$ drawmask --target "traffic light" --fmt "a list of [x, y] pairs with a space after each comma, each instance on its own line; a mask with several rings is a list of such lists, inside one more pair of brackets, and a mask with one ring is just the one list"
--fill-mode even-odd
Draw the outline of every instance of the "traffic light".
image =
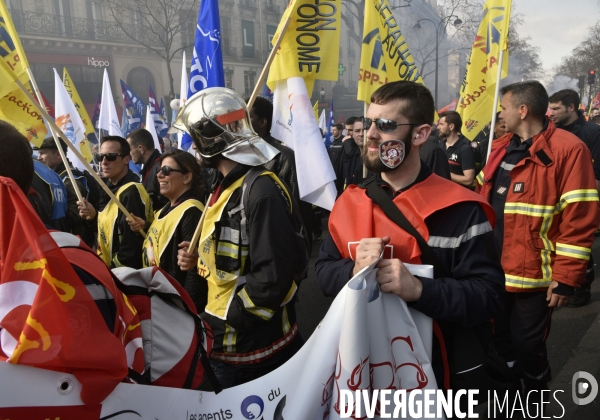
[[588, 83], [589, 85], [593, 85], [595, 82], [596, 73], [595, 70], [589, 70], [588, 73]]
[[578, 83], [578, 87], [580, 90], [584, 89], [585, 85], [585, 76], [579, 76]]

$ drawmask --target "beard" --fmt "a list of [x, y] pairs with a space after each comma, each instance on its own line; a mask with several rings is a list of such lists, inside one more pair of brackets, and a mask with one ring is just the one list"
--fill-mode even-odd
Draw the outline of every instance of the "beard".
[[379, 151], [375, 154], [369, 154], [368, 148], [370, 145], [375, 147], [379, 146], [372, 143], [367, 139], [365, 139], [366, 147], [363, 147], [361, 151], [361, 156], [364, 164], [367, 169], [372, 172], [377, 173], [389, 172], [397, 169], [401, 167], [408, 157], [412, 148], [411, 139], [412, 141], [412, 133], [410, 132], [399, 140], [404, 144], [405, 152], [404, 158], [397, 167], [393, 168], [388, 167], [381, 161]]

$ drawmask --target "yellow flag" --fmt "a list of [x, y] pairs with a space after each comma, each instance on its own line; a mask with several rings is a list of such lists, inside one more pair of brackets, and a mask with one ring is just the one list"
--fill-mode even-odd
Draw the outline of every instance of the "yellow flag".
[[320, 102], [316, 101], [313, 107], [313, 111], [315, 116], [315, 118], [318, 122], [319, 118], [319, 114], [318, 113], [319, 109], [318, 107], [319, 103]]
[[273, 46], [278, 41], [287, 17], [292, 18], [284, 35], [278, 51], [269, 71], [268, 84], [273, 91], [276, 81], [285, 80], [291, 77], [301, 77], [305, 80], [310, 97], [314, 80], [338, 80], [338, 74], [341, 22], [341, 0], [328, 0], [316, 2], [312, 0], [292, 0], [283, 15], [273, 39]]
[[76, 88], [73, 83], [71, 78], [66, 68], [63, 68], [63, 82], [64, 86], [80, 116], [85, 126], [85, 131], [86, 135], [95, 133], [95, 131], [88, 113], [80, 97]]
[[372, 93], [379, 87], [389, 81], [408, 80], [423, 84], [422, 78], [398, 24], [394, 17], [388, 0], [366, 0], [365, 5], [363, 38], [358, 83], [358, 90], [357, 99], [369, 103]]
[[14, 82], [17, 78], [30, 90], [28, 75], [26, 71], [29, 65], [11, 18], [4, 1], [0, 1], [0, 55], [3, 61], [0, 72], [0, 93], [0, 119], [10, 122], [32, 143], [40, 145], [47, 133], [42, 117], [37, 108], [18, 87]]
[[15, 82], [14, 84], [15, 75], [7, 65], [4, 60], [0, 60], [0, 97], [5, 95], [5, 94], [9, 93], [15, 89], [19, 89]]
[[511, 10], [511, 0], [487, 0], [483, 6], [482, 19], [472, 47], [470, 59], [467, 65], [467, 71], [460, 90], [460, 99], [456, 110], [461, 114], [463, 123], [462, 134], [472, 141], [486, 123], [492, 120], [492, 115], [497, 109], [497, 104], [494, 104], [494, 96], [498, 71], [500, 51], [505, 50], [501, 72], [501, 79], [508, 75], [508, 52], [507, 48], [509, 23]]
[[8, 66], [20, 80], [23, 75], [27, 76], [26, 70], [29, 66], [28, 62], [11, 18], [4, 1], [0, 1], [0, 55], [5, 61]]
[[[66, 68], [63, 68], [63, 82], [64, 86], [80, 116], [85, 127], [85, 135], [95, 134], [95, 132], [88, 113], [78, 93]], [[80, 148], [83, 156], [89, 163], [92, 160], [91, 145], [88, 139], [86, 138], [82, 141], [86, 144]]]

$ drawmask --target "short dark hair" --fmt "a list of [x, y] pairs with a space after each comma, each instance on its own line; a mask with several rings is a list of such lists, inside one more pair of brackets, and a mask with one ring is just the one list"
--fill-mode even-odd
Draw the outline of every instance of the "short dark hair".
[[596, 107], [592, 107], [590, 111], [591, 112], [595, 110], [599, 110], [600, 109]]
[[526, 105], [533, 116], [540, 119], [544, 118], [548, 108], [548, 103], [549, 103], [547, 91], [541, 83], [537, 81], [526, 81], [510, 84], [500, 89], [500, 93], [504, 95], [511, 92], [512, 98], [512, 104], [516, 106]]
[[345, 121], [344, 125], [353, 125], [355, 123], [358, 118], [359, 117], [352, 116], [348, 118]]
[[337, 123], [333, 125], [335, 126], [334, 127], [341, 131], [344, 128], [342, 124], [338, 123]]
[[150, 132], [144, 128], [140, 128], [132, 131], [126, 138], [131, 139], [131, 145], [135, 147], [141, 144], [148, 150], [154, 150], [155, 148], [154, 144], [154, 140]]
[[576, 112], [579, 107], [580, 103], [580, 98], [579, 94], [575, 91], [571, 89], [564, 89], [552, 94], [549, 98], [549, 103], [562, 103], [565, 107], [569, 107], [572, 103], [574, 106]]
[[267, 119], [267, 127], [266, 125], [267, 132], [271, 130], [273, 114], [273, 104], [267, 99], [263, 97], [256, 97], [255, 101], [252, 107], [252, 112], [257, 115], [261, 119]]
[[592, 117], [591, 122], [596, 124], [600, 124], [600, 115], [595, 115], [597, 116]]
[[161, 166], [164, 158], [169, 158], [173, 159], [184, 173], [192, 173], [192, 183], [191, 188], [192, 192], [197, 199], [201, 198], [203, 187], [203, 171], [200, 165], [194, 156], [191, 154], [178, 149], [174, 149], [161, 155], [160, 160]]
[[26, 195], [30, 189], [34, 174], [34, 166], [31, 154], [32, 150], [26, 137], [22, 134], [13, 126], [7, 122], [0, 120], [0, 175], [12, 179]]
[[462, 126], [462, 121], [461, 117], [459, 113], [455, 111], [447, 111], [439, 114], [439, 118], [445, 118], [446, 123], [449, 124], [453, 124], [454, 126], [454, 132], [460, 133]]
[[432, 125], [433, 123], [435, 111], [434, 101], [430, 91], [423, 85], [408, 81], [394, 81], [386, 84], [378, 88], [371, 96], [371, 103], [382, 105], [394, 100], [399, 100], [403, 102], [400, 111], [411, 123], [419, 125], [425, 124]]
[[101, 144], [105, 142], [106, 141], [111, 141], [119, 143], [120, 147], [119, 153], [120, 153], [126, 156], [130, 154], [130, 148], [129, 144], [126, 139], [120, 136], [104, 136], [101, 140]]

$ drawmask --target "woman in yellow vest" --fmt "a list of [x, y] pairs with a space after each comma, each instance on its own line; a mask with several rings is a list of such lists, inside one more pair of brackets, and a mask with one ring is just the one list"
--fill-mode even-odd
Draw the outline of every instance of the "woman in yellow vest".
[[[199, 276], [196, 270], [182, 271], [177, 263], [177, 255], [180, 244], [185, 241], [190, 242], [205, 206], [199, 201], [202, 191], [202, 169], [196, 160], [191, 154], [176, 149], [162, 155], [160, 163], [161, 167], [157, 175], [160, 188], [160, 194], [169, 200], [168, 204], [156, 212], [154, 220], [148, 229], [146, 238], [143, 245], [143, 263], [145, 267], [159, 266], [174, 278], [188, 291], [199, 313], [203, 311], [207, 301], [207, 282], [203, 277]], [[143, 226], [144, 220], [134, 216], [134, 221], [130, 222], [130, 227], [135, 230]]]

